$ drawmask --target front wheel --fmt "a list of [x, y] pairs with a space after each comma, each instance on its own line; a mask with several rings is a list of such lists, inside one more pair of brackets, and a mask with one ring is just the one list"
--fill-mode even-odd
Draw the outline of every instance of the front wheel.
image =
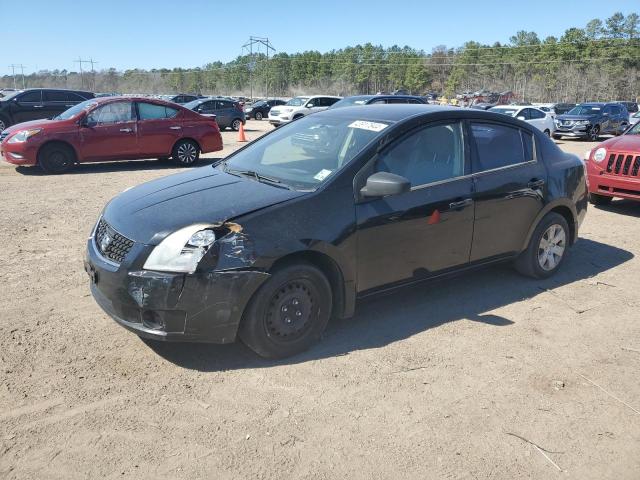
[[256, 112], [254, 116], [255, 120], [261, 121], [263, 118], [263, 114], [260, 112]]
[[515, 267], [521, 274], [538, 279], [546, 278], [556, 273], [564, 259], [569, 243], [570, 234], [568, 224], [563, 216], [552, 211], [542, 219], [534, 231], [529, 242], [527, 249], [519, 255], [515, 263]]
[[196, 163], [199, 159], [200, 150], [197, 144], [190, 140], [181, 140], [176, 143], [173, 149], [172, 156], [173, 160], [180, 166], [190, 166]]
[[544, 130], [544, 134], [548, 137], [551, 137], [551, 133], [549, 129], [545, 129], [547, 130]]
[[589, 140], [594, 142], [598, 140], [600, 133], [600, 128], [597, 124], [591, 128], [591, 129], [588, 136]]
[[58, 174], [63, 173], [73, 168], [76, 160], [74, 151], [69, 146], [62, 144], [51, 144], [43, 147], [38, 154], [38, 164], [46, 173], [53, 174]]
[[332, 308], [332, 294], [330, 285], [324, 274], [316, 267], [308, 263], [299, 263], [286, 266], [275, 271], [254, 295], [246, 309], [239, 330], [239, 335], [243, 342], [259, 355], [266, 358], [284, 358], [304, 351], [319, 339], [329, 320]]
[[590, 203], [597, 206], [602, 206], [610, 204], [613, 198], [609, 196], [602, 195], [590, 193], [589, 196], [589, 203]]

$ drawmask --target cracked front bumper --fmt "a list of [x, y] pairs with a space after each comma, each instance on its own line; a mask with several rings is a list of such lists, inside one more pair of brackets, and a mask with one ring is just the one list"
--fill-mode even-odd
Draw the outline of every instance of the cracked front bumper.
[[117, 265], [104, 259], [97, 250], [93, 239], [88, 239], [85, 268], [91, 279], [91, 292], [98, 305], [119, 324], [142, 337], [158, 340], [221, 343], [233, 342], [246, 305], [257, 289], [270, 275], [260, 271], [244, 269], [198, 272], [193, 274], [166, 273], [143, 270], [138, 259], [147, 257], [152, 246], [135, 244], [130, 256], [135, 260]]

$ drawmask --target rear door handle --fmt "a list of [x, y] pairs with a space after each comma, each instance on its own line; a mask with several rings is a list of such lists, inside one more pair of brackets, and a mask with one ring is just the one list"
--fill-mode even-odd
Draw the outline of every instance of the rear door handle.
[[121, 127], [120, 132], [131, 133], [133, 130], [130, 128], [122, 128]]
[[45, 106], [43, 105], [34, 105], [33, 108], [42, 108]]
[[466, 207], [472, 205], [473, 201], [471, 198], [468, 198], [463, 200], [450, 203], [449, 206], [450, 209], [455, 210], [461, 209]]
[[171, 128], [169, 129], [175, 130], [179, 130], [183, 127], [179, 126], [172, 126], [168, 128]]
[[545, 183], [546, 182], [542, 179], [532, 179], [532, 180], [527, 183], [529, 184], [527, 184], [529, 188], [534, 189], [542, 187]]

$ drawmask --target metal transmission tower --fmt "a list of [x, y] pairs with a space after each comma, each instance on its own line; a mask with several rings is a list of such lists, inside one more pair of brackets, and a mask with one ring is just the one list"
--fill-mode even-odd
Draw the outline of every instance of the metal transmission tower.
[[84, 88], [84, 80], [83, 63], [91, 64], [92, 83], [91, 88], [95, 90], [95, 75], [94, 64], [96, 64], [99, 62], [93, 60], [92, 58], [88, 60], [84, 60], [80, 57], [73, 62], [79, 64], [82, 88]]
[[[249, 40], [242, 48], [243, 53], [247, 51], [251, 59], [249, 64], [250, 96], [251, 100], [253, 100], [253, 73], [256, 63], [254, 55], [260, 53], [260, 46], [264, 47], [266, 51], [266, 64], [265, 87], [265, 97], [268, 98], [268, 92], [269, 82], [268, 78], [269, 66], [269, 50], [276, 51], [267, 37], [262, 37], [250, 36]], [[254, 52], [254, 46], [256, 47]]]
[[21, 68], [22, 88], [25, 89], [24, 66], [25, 68], [25, 66], [21, 64], [13, 64], [9, 67], [12, 68], [13, 85], [15, 90], [17, 88], [16, 84], [15, 69], [17, 68]]

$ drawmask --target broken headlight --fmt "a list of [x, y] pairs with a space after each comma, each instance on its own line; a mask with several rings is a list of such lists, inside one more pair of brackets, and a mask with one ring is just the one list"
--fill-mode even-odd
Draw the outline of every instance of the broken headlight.
[[167, 272], [188, 273], [194, 273], [199, 263], [210, 247], [216, 241], [216, 234], [208, 225], [193, 225], [179, 230], [171, 234], [155, 247], [147, 259], [143, 268], [147, 270], [151, 270]]

